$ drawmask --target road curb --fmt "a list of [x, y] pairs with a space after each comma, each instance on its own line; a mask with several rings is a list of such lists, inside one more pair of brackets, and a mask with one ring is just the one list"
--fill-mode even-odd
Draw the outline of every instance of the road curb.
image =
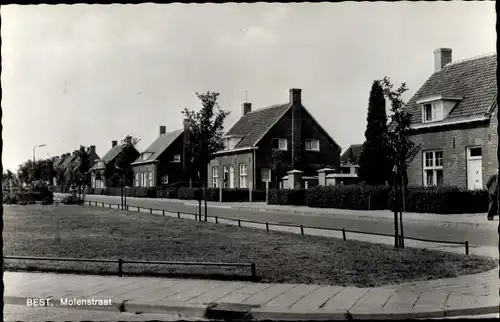
[[[74, 309], [80, 310], [105, 311], [119, 312], [120, 311], [131, 313], [139, 312], [141, 313], [162, 314], [177, 315], [189, 317], [197, 317], [202, 318], [206, 316], [209, 305], [185, 303], [168, 303], [159, 305], [155, 304], [150, 304], [136, 303], [127, 301], [120, 303], [116, 303], [116, 302], [109, 306], [70, 306], [60, 305], [60, 298], [46, 297], [51, 299], [54, 304], [47, 307]], [[4, 304], [27, 306], [27, 297], [4, 296]], [[120, 306], [122, 306], [122, 310], [120, 310]]]

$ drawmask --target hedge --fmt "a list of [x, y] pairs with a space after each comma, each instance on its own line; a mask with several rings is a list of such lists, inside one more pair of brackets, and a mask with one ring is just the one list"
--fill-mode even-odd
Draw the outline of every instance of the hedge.
[[[394, 202], [394, 195], [392, 186], [347, 185], [343, 186], [319, 186], [308, 189], [290, 190], [269, 190], [268, 204], [285, 205], [306, 205], [310, 207], [362, 210], [393, 210]], [[446, 214], [479, 213], [488, 212], [488, 192], [484, 190], [477, 190], [473, 191], [458, 187], [444, 186], [446, 187], [410, 187], [406, 190], [405, 201], [405, 212]]]
[[269, 191], [268, 204], [283, 205], [307, 205], [306, 194], [307, 196], [307, 189], [295, 189], [297, 190], [289, 189], [271, 189]]
[[[222, 202], [249, 202], [249, 190], [244, 188], [222, 188]], [[176, 198], [180, 199], [189, 200], [199, 200], [199, 188], [177, 188]], [[207, 188], [206, 195], [207, 201], [213, 201], [220, 202], [220, 188]], [[254, 190], [252, 193], [252, 201], [255, 202], [261, 201], [259, 202], [265, 201], [265, 191]]]

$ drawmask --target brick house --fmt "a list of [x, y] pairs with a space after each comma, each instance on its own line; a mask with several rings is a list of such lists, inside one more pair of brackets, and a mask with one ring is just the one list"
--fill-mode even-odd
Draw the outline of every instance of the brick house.
[[[93, 166], [90, 171], [91, 173], [91, 188], [107, 188], [107, 178], [105, 177], [106, 167], [114, 168], [116, 159], [125, 152], [124, 149], [125, 145], [123, 144], [118, 145], [116, 141], [112, 141], [111, 148], [101, 159], [96, 160]], [[134, 147], [125, 158], [125, 162], [129, 164], [136, 160], [140, 154]]]
[[363, 144], [352, 144], [347, 148], [341, 156], [340, 161], [340, 167], [338, 173], [331, 173], [328, 177], [329, 181], [334, 185], [338, 184], [342, 185], [355, 184], [359, 182], [358, 174], [360, 157], [363, 149]]
[[160, 126], [159, 136], [145, 151], [141, 152], [139, 157], [131, 164], [134, 174], [134, 187], [153, 187], [163, 185], [171, 184], [188, 180], [186, 173], [186, 153], [189, 140], [189, 125], [185, 119], [183, 129], [173, 131], [166, 133], [166, 126]]
[[[222, 186], [230, 188], [251, 188], [260, 190], [265, 188], [265, 182], [270, 181], [270, 187], [280, 186], [276, 179], [286, 175], [286, 170], [301, 170], [305, 176], [317, 176], [317, 170], [326, 167], [339, 169], [341, 148], [310, 114], [302, 104], [301, 95], [301, 89], [289, 89], [289, 103], [275, 105], [253, 111], [250, 103], [243, 103], [241, 116], [234, 126], [224, 136], [225, 149], [216, 153], [208, 168], [208, 183], [210, 187], [218, 187]], [[279, 150], [283, 173], [274, 173], [278, 170], [273, 171], [273, 164], [276, 159], [272, 155]]]
[[[54, 162], [54, 169], [57, 170], [59, 169], [64, 171], [65, 175], [65, 179], [64, 182], [58, 182], [56, 178], [54, 178], [54, 185], [60, 185], [62, 184], [67, 185], [70, 183], [68, 174], [73, 168], [78, 166], [79, 162], [79, 158], [77, 155], [78, 150], [75, 150], [72, 154], [68, 153], [64, 154]], [[96, 152], [95, 144], [91, 146], [86, 148], [86, 150], [89, 155], [89, 165], [90, 167], [94, 164], [95, 160], [100, 159]]]
[[412, 119], [412, 140], [422, 148], [408, 166], [408, 180], [410, 186], [450, 185], [467, 187], [469, 189], [483, 188], [490, 175], [494, 174], [498, 166], [497, 161], [497, 114], [496, 54], [488, 55], [452, 62], [452, 49], [441, 48], [434, 51], [435, 71], [404, 107], [410, 112]]

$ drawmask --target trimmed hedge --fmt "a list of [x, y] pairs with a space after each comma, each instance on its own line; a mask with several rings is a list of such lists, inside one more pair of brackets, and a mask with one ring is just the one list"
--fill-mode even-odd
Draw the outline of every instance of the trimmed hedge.
[[[249, 202], [249, 190], [240, 188], [222, 188], [222, 202]], [[186, 200], [199, 200], [199, 193], [200, 193], [198, 188], [178, 188], [177, 191], [176, 198]], [[207, 201], [213, 201], [220, 202], [220, 188], [208, 188], [206, 192], [206, 197]], [[265, 191], [254, 190], [252, 193], [252, 201], [256, 202], [260, 202], [265, 201]]]
[[[426, 213], [449, 214], [476, 213], [483, 213], [488, 211], [488, 190], [469, 190], [460, 187], [446, 186], [441, 187], [411, 187], [406, 190], [405, 201], [405, 211], [410, 212]], [[388, 208], [392, 210], [394, 202], [394, 196], [391, 190]]]
[[317, 186], [307, 190], [306, 197], [307, 205], [311, 207], [328, 208], [334, 208], [360, 210], [381, 210], [388, 209], [389, 194], [392, 188], [389, 186], [352, 185], [351, 185], [340, 186]]
[[283, 205], [303, 205], [301, 206], [307, 205], [306, 194], [307, 196], [307, 189], [295, 189], [297, 190], [289, 189], [270, 189], [269, 192], [268, 204]]
[[[319, 186], [308, 189], [290, 190], [286, 189], [269, 191], [268, 204], [283, 205], [306, 205], [310, 207], [364, 210], [394, 210], [394, 201], [393, 186], [346, 185], [344, 186]], [[405, 198], [405, 212], [446, 214], [479, 213], [488, 212], [488, 192], [484, 190], [477, 190], [473, 191], [463, 188], [447, 186], [449, 187], [407, 187]]]

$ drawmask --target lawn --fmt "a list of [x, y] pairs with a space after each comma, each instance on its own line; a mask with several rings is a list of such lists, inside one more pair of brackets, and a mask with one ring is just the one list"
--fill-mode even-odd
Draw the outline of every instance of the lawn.
[[[389, 246], [315, 236], [303, 236], [282, 232], [276, 232], [182, 219], [107, 209], [64, 205], [44, 206], [35, 205], [23, 206], [4, 206], [4, 255], [12, 256], [63, 257], [178, 261], [239, 262], [255, 262], [257, 267], [257, 274], [264, 282], [285, 283], [303, 283], [371, 287], [414, 281], [457, 276], [482, 272], [495, 268], [497, 263], [492, 259], [419, 249], [408, 248], [401, 250]], [[75, 270], [96, 273], [116, 272], [117, 264], [100, 264], [41, 262], [6, 260], [5, 269]], [[126, 264], [123, 271], [130, 273], [192, 274], [206, 277], [211, 274], [226, 273], [249, 274], [249, 268], [212, 269], [203, 267], [173, 267], [150, 265]]]

